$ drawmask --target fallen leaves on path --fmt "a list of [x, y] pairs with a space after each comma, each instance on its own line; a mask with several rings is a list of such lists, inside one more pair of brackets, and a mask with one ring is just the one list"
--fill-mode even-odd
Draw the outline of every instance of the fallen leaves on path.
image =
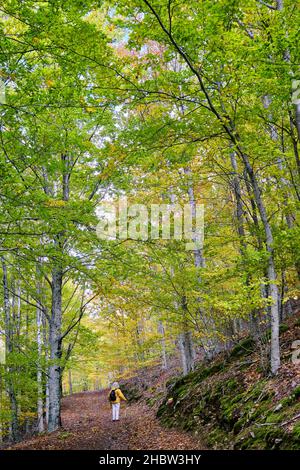
[[107, 391], [100, 392], [88, 392], [72, 395], [64, 398], [62, 404], [62, 428], [54, 433], [41, 435], [14, 445], [8, 449], [27, 450], [62, 450], [69, 449], [112, 450], [181, 450], [204, 449], [199, 441], [189, 434], [176, 430], [163, 428], [155, 416], [154, 412], [143, 403], [136, 403], [132, 405], [124, 404], [121, 409], [120, 421], [112, 423], [110, 406], [107, 400]]

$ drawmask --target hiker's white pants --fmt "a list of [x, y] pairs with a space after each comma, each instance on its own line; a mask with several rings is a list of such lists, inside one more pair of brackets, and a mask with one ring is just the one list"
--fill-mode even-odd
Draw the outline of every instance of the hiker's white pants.
[[113, 404], [112, 405], [112, 418], [113, 420], [117, 420], [119, 419], [120, 403], [115, 403]]

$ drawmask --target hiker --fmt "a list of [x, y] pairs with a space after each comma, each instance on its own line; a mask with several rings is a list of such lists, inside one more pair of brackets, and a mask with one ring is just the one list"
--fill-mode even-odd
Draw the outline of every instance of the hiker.
[[111, 404], [112, 408], [112, 421], [119, 421], [120, 404], [121, 400], [127, 401], [127, 400], [123, 394], [119, 387], [119, 383], [118, 382], [114, 382], [111, 387], [111, 390], [109, 394], [109, 400]]

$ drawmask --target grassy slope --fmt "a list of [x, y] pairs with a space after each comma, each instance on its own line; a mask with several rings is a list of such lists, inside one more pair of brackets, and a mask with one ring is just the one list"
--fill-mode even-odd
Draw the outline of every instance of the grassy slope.
[[281, 339], [283, 364], [277, 377], [266, 377], [260, 370], [259, 356], [252, 341], [248, 338], [237, 345], [229, 356], [220, 355], [209, 365], [199, 364], [196, 370], [186, 376], [160, 376], [156, 369], [154, 374], [149, 371], [145, 374], [147, 380], [140, 376], [138, 387], [135, 379], [127, 384], [127, 394], [134, 399], [144, 398], [150, 406], [154, 406], [161, 421], [166, 427], [177, 427], [194, 433], [211, 448], [222, 449], [300, 449], [300, 365], [293, 364], [291, 358], [292, 351], [291, 346], [293, 341], [300, 338], [300, 321], [299, 314], [286, 322], [282, 328]]

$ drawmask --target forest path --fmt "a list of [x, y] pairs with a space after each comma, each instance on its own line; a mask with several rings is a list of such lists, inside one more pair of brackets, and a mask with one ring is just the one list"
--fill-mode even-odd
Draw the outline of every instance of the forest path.
[[120, 422], [111, 422], [111, 414], [110, 405], [107, 399], [108, 390], [98, 392], [87, 392], [75, 394], [65, 397], [62, 402], [62, 429], [50, 434], [41, 435], [19, 443], [9, 449], [39, 449], [43, 450], [68, 449], [121, 450], [170, 450], [175, 449], [182, 450], [203, 449], [204, 447], [197, 439], [187, 433], [172, 429], [166, 429], [161, 426], [153, 411], [144, 404], [138, 403], [130, 405], [121, 403]]

